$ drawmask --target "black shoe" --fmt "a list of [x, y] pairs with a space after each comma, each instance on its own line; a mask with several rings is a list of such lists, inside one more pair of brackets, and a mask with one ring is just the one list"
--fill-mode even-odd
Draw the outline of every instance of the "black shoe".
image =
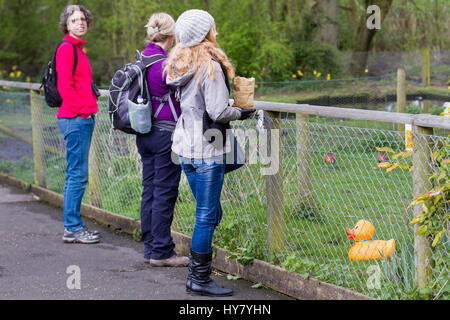
[[186, 282], [186, 289], [187, 293], [195, 295], [202, 295], [214, 297], [220, 297], [229, 296], [233, 295], [233, 291], [229, 289], [224, 288], [216, 283], [210, 278], [211, 272], [212, 252], [203, 254], [204, 253], [197, 253], [191, 250], [190, 256], [190, 260], [188, 268], [189, 273]]

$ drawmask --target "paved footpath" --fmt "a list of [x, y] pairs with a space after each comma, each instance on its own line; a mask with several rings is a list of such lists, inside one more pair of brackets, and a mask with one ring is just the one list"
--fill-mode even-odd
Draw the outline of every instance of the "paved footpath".
[[[63, 243], [61, 239], [63, 228], [61, 210], [39, 201], [32, 194], [10, 186], [0, 184], [0, 300], [20, 300], [24, 299], [39, 300], [85, 299], [100, 300], [112, 299], [129, 300], [199, 300], [212, 298], [206, 297], [191, 296], [185, 293], [185, 281], [188, 268], [155, 268], [143, 263], [143, 244], [135, 241], [129, 235], [117, 232], [84, 218], [87, 228], [100, 230], [102, 237], [101, 243], [92, 245], [72, 244]], [[290, 300], [289, 297], [264, 288], [256, 289], [251, 288], [253, 283], [243, 280], [228, 280], [225, 274], [213, 271], [213, 278], [220, 284], [234, 290], [235, 296], [225, 298], [234, 300]], [[82, 289], [77, 289], [78, 283]]]

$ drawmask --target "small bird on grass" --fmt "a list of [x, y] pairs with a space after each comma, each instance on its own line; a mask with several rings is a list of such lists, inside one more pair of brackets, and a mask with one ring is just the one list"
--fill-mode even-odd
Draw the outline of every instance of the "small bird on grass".
[[377, 159], [378, 163], [385, 162], [389, 161], [389, 156], [388, 152], [384, 151], [379, 151], [377, 157]]
[[330, 164], [334, 167], [337, 159], [335, 154], [331, 152], [326, 152], [324, 155], [324, 160], [326, 164]]

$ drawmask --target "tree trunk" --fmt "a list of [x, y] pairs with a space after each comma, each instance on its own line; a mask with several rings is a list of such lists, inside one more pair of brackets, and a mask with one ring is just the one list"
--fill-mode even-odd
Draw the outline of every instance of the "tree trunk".
[[369, 29], [367, 26], [367, 19], [368, 17], [366, 11], [369, 6], [373, 5], [377, 5], [380, 9], [380, 25], [388, 13], [392, 3], [392, 0], [365, 0], [364, 12], [362, 16], [359, 20], [355, 39], [353, 52], [351, 62], [350, 71], [352, 75], [357, 76], [363, 76], [367, 64], [368, 52], [370, 49], [373, 38], [378, 29]]
[[317, 9], [319, 17], [319, 22], [318, 29], [316, 35], [316, 40], [326, 43], [330, 44], [337, 48], [338, 44], [339, 30], [339, 8], [340, 0], [320, 0]]

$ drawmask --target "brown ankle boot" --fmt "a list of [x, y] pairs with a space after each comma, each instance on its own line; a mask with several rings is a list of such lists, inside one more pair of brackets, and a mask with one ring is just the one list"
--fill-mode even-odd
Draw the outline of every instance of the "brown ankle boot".
[[185, 256], [181, 256], [175, 255], [167, 259], [155, 260], [157, 259], [150, 259], [150, 265], [154, 267], [184, 267], [188, 266], [189, 260], [189, 258]]

